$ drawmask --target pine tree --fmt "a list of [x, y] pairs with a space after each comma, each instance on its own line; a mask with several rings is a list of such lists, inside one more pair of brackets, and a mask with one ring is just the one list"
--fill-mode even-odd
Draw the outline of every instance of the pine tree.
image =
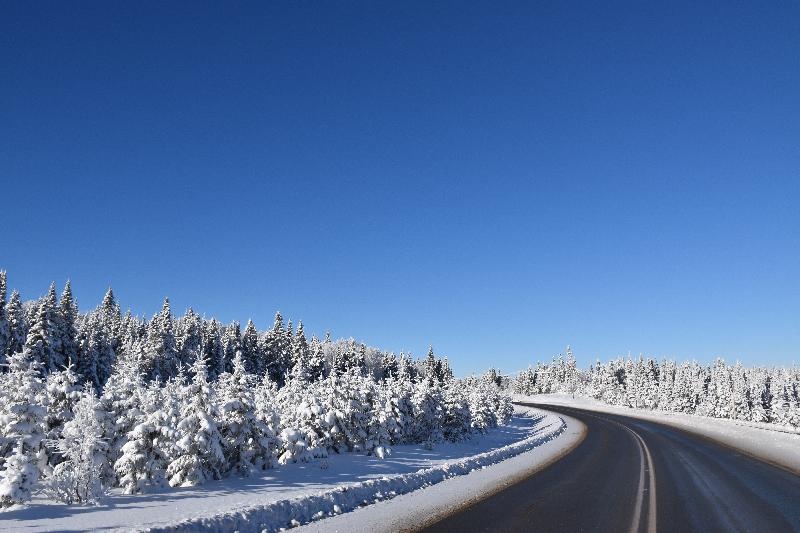
[[92, 383], [96, 390], [101, 390], [111, 374], [116, 357], [110, 342], [106, 335], [105, 329], [102, 324], [102, 314], [96, 311], [89, 314], [83, 321], [79, 334], [78, 359], [77, 370], [84, 380]]
[[50, 443], [66, 461], [56, 465], [46, 482], [47, 491], [51, 497], [68, 504], [99, 504], [99, 498], [105, 493], [101, 480], [101, 468], [105, 461], [106, 443], [102, 440], [103, 428], [98, 416], [99, 404], [91, 384], [87, 383], [74, 409], [74, 417], [65, 423], [61, 438]]
[[220, 369], [220, 373], [232, 371], [232, 363], [236, 353], [242, 349], [241, 342], [241, 332], [239, 322], [233, 322], [226, 328], [222, 338], [222, 346], [224, 357], [223, 365]]
[[571, 394], [573, 398], [578, 388], [578, 379], [577, 364], [574, 355], [570, 346], [568, 345], [566, 349], [566, 364], [564, 376], [564, 388], [566, 393]]
[[3, 403], [0, 407], [0, 436], [12, 444], [13, 454], [5, 460], [5, 468], [0, 474], [0, 508], [7, 507], [29, 501], [32, 489], [40, 475], [39, 465], [43, 462], [44, 454], [42, 448], [46, 411], [42, 404], [43, 385], [40, 375], [41, 364], [28, 348], [20, 352], [14, 353], [9, 359], [9, 371], [8, 382], [15, 384], [5, 394]]
[[300, 364], [295, 366], [286, 383], [275, 396], [281, 415], [280, 424], [282, 428], [279, 435], [278, 463], [283, 464], [310, 461], [314, 459], [327, 457], [328, 449], [334, 445], [333, 433], [339, 432], [338, 428], [334, 429], [336, 422], [334, 414], [325, 403], [325, 383], [311, 384], [305, 378], [305, 371]]
[[240, 354], [233, 360], [234, 372], [222, 374], [217, 384], [217, 394], [220, 404], [218, 425], [224, 454], [226, 459], [226, 470], [246, 475], [255, 470], [269, 467], [273, 444], [269, 430], [265, 424], [256, 417], [254, 389], [256, 385], [254, 376], [246, 372], [244, 362]]
[[241, 348], [242, 358], [245, 367], [248, 372], [260, 375], [263, 371], [263, 359], [260, 355], [258, 333], [252, 320], [248, 320], [246, 327], [242, 336]]
[[200, 352], [202, 339], [201, 335], [202, 319], [189, 307], [185, 316], [178, 321], [175, 337], [179, 363], [184, 366], [190, 366]]
[[6, 355], [11, 339], [11, 330], [9, 321], [7, 316], [6, 305], [7, 283], [7, 276], [5, 271], [0, 271], [0, 369], [2, 369], [6, 362]]
[[[45, 388], [47, 411], [45, 427], [45, 438], [49, 441], [55, 441], [61, 438], [65, 423], [73, 419], [75, 406], [81, 397], [81, 388], [78, 384], [80, 378], [71, 365], [59, 372], [53, 372], [47, 376]], [[53, 466], [63, 461], [64, 457], [55, 450], [51, 450], [49, 457], [49, 464]]]
[[170, 486], [190, 486], [202, 484], [209, 479], [220, 479], [224, 461], [220, 435], [213, 413], [214, 406], [211, 388], [207, 380], [207, 371], [205, 363], [199, 356], [191, 368], [193, 375], [191, 383], [184, 389], [182, 397], [184, 404], [181, 414], [182, 419], [177, 426], [177, 442], [178, 454], [166, 469]]
[[31, 357], [41, 364], [41, 371], [45, 374], [56, 369], [55, 362], [55, 355], [53, 349], [53, 339], [51, 326], [52, 322], [50, 318], [52, 315], [52, 311], [49, 306], [50, 302], [49, 298], [46, 298], [41, 301], [37, 311], [35, 321], [28, 333], [25, 343], [25, 347], [30, 353]]
[[439, 382], [436, 371], [436, 359], [431, 345], [429, 349], [424, 365], [424, 372], [429, 386], [433, 386]]
[[19, 293], [15, 289], [12, 293], [8, 304], [6, 308], [6, 314], [9, 326], [9, 337], [5, 354], [10, 357], [13, 354], [23, 350], [27, 336], [27, 325], [25, 313], [22, 305]]
[[320, 343], [316, 337], [313, 337], [309, 347], [309, 358], [307, 368], [310, 381], [316, 382], [324, 377], [325, 367], [325, 360], [324, 347], [322, 343]]
[[283, 319], [280, 312], [276, 312], [273, 328], [264, 336], [264, 354], [266, 362], [266, 369], [269, 374], [271, 379], [281, 386], [284, 384], [286, 373], [291, 369], [291, 345], [288, 341], [289, 337], [288, 333], [283, 329]]
[[129, 494], [144, 492], [150, 487], [160, 487], [166, 484], [165, 474], [169, 460], [167, 453], [169, 446], [165, 446], [172, 436], [168, 423], [168, 417], [163, 408], [164, 402], [161, 388], [152, 388], [143, 392], [142, 404], [144, 413], [138, 423], [127, 433], [125, 444], [121, 447], [119, 457], [114, 464], [114, 470], [124, 493]]
[[414, 442], [423, 443], [426, 447], [431, 448], [443, 439], [443, 433], [442, 428], [444, 416], [444, 411], [440, 388], [436, 385], [431, 385], [428, 378], [414, 385], [411, 401], [413, 409], [412, 429], [411, 434]]
[[221, 334], [220, 323], [213, 319], [203, 323], [201, 330], [202, 334], [201, 347], [202, 356], [208, 366], [210, 379], [215, 379], [225, 371], [225, 352]]
[[70, 281], [68, 280], [65, 285], [60, 300], [57, 312], [57, 327], [55, 333], [57, 340], [57, 356], [64, 366], [77, 363], [77, 356], [78, 346], [77, 342], [78, 336], [76, 322], [79, 315], [77, 306], [75, 302], [72, 294]]
[[462, 383], [453, 381], [449, 381], [442, 391], [444, 404], [444, 418], [442, 424], [443, 437], [447, 440], [453, 442], [459, 441], [468, 438], [471, 431], [471, 417], [468, 399], [461, 392]]
[[112, 288], [109, 287], [100, 306], [100, 322], [104, 333], [114, 353], [118, 350], [121, 343], [121, 324], [122, 324], [120, 308], [114, 296]]
[[293, 340], [292, 349], [292, 365], [294, 366], [299, 363], [306, 369], [308, 369], [309, 363], [309, 347], [305, 335], [302, 320], [298, 324], [297, 332]]
[[144, 374], [136, 358], [129, 357], [116, 362], [109, 378], [105, 384], [103, 394], [100, 400], [102, 409], [103, 436], [108, 445], [107, 461], [102, 465], [102, 480], [108, 487], [117, 483], [116, 463], [122, 455], [122, 450], [129, 439], [129, 434], [143, 419], [145, 415], [143, 401], [145, 395]]
[[152, 378], [166, 380], [175, 375], [179, 366], [179, 361], [174, 334], [173, 321], [168, 298], [165, 298], [161, 312], [153, 317], [148, 327], [146, 348], [148, 356], [152, 361]]

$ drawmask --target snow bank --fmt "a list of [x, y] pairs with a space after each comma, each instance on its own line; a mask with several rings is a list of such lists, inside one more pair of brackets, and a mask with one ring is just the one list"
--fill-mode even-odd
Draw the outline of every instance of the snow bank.
[[516, 402], [570, 406], [599, 412], [622, 415], [667, 425], [705, 437], [759, 459], [800, 474], [800, 435], [773, 424], [757, 424], [727, 419], [706, 417], [690, 414], [648, 410], [609, 405], [590, 398], [578, 396], [574, 398], [567, 394], [543, 394], [531, 396], [516, 395], [512, 398]]
[[316, 494], [292, 499], [281, 500], [263, 505], [247, 506], [210, 516], [181, 521], [163, 526], [145, 529], [151, 532], [171, 531], [188, 532], [201, 530], [210, 531], [275, 531], [347, 512], [362, 506], [389, 499], [421, 488], [428, 487], [457, 476], [461, 476], [518, 455], [551, 441], [566, 431], [567, 425], [562, 417], [542, 413], [538, 422], [539, 430], [526, 439], [500, 448], [411, 473], [392, 475], [339, 487]]
[[[32, 533], [51, 531], [128, 531], [132, 529], [162, 528], [178, 524], [188, 529], [186, 522], [212, 524], [211, 518], [223, 512], [247, 512], [283, 501], [297, 501], [300, 516], [314, 516], [312, 497], [338, 490], [345, 486], [379, 480], [460, 463], [463, 459], [499, 450], [519, 443], [551, 439], [561, 431], [562, 420], [556, 415], [547, 416], [538, 409], [517, 408], [509, 422], [486, 433], [458, 443], [444, 442], [430, 449], [422, 445], [412, 444], [394, 446], [392, 454], [384, 459], [357, 453], [332, 454], [328, 459], [280, 466], [246, 478], [232, 477], [195, 487], [162, 489], [144, 494], [126, 495], [116, 489], [96, 507], [66, 506], [37, 494], [28, 506], [0, 513], [0, 531], [26, 531]], [[382, 489], [380, 485], [371, 489], [384, 494], [360, 498], [372, 501], [387, 497], [394, 488]], [[393, 482], [412, 490], [416, 477]], [[335, 498], [355, 498], [349, 488]], [[447, 474], [454, 475], [458, 468], [447, 466]], [[221, 529], [208, 524], [205, 529]]]
[[452, 478], [435, 485], [368, 506], [362, 507], [351, 512], [308, 524], [297, 529], [297, 533], [323, 533], [336, 532], [359, 533], [391, 533], [429, 525], [435, 523], [453, 513], [456, 509], [469, 506], [531, 475], [558, 460], [577, 446], [583, 439], [586, 433], [586, 426], [574, 418], [561, 415], [567, 427], [558, 437], [528, 451], [488, 467], [475, 470], [466, 475]]

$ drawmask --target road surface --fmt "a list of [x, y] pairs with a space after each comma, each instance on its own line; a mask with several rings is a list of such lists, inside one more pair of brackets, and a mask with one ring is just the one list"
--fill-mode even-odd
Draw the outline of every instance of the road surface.
[[800, 477], [705, 439], [668, 426], [618, 415], [598, 413], [567, 406], [531, 405], [574, 417], [587, 425], [588, 435], [573, 451], [549, 467], [513, 485], [422, 530], [426, 532], [477, 532], [482, 531], [523, 532], [569, 532], [586, 531], [609, 532], [688, 532], [745, 531], [770, 533], [800, 531]]

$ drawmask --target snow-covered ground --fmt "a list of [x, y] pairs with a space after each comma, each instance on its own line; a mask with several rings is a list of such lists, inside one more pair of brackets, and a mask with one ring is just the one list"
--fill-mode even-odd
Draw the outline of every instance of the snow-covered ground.
[[[391, 456], [383, 459], [357, 454], [344, 454], [332, 457], [326, 461], [282, 466], [249, 478], [233, 478], [193, 488], [163, 490], [142, 495], [111, 494], [97, 507], [68, 506], [36, 497], [28, 507], [0, 514], [0, 530], [49, 531], [108, 531], [171, 528], [194, 530], [201, 528], [212, 530], [258, 530], [285, 527], [294, 519], [296, 524], [348, 511], [364, 504], [379, 501], [479, 469], [543, 445], [565, 432], [566, 425], [562, 417], [518, 407], [509, 423], [486, 434], [461, 443], [444, 443], [430, 450], [418, 445], [396, 446]], [[539, 458], [544, 460], [557, 453], [553, 446], [550, 454]]]
[[573, 398], [568, 394], [544, 394], [531, 396], [514, 395], [514, 401], [556, 405], [572, 406], [599, 412], [618, 414], [665, 424], [703, 436], [735, 449], [800, 474], [800, 435], [775, 425], [753, 423], [681, 413], [675, 413], [656, 410], [635, 409], [626, 407], [611, 406], [591, 398], [577, 396]]
[[561, 415], [567, 426], [557, 439], [552, 439], [530, 450], [493, 465], [475, 470], [466, 475], [445, 480], [435, 485], [368, 506], [318, 522], [313, 522], [298, 529], [297, 533], [385, 533], [403, 531], [433, 523], [450, 514], [457, 508], [470, 505], [538, 471], [557, 460], [570, 451], [582, 441], [586, 428], [579, 420]]

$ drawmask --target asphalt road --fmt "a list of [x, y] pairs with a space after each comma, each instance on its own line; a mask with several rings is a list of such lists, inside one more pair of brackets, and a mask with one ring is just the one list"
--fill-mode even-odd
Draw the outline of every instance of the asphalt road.
[[598, 413], [560, 406], [534, 405], [581, 420], [588, 428], [587, 436], [574, 450], [552, 465], [513, 485], [422, 530], [426, 532], [536, 532], [596, 531], [601, 532], [686, 532], [747, 531], [763, 533], [800, 531], [800, 477], [700, 437], [664, 425], [622, 416]]

